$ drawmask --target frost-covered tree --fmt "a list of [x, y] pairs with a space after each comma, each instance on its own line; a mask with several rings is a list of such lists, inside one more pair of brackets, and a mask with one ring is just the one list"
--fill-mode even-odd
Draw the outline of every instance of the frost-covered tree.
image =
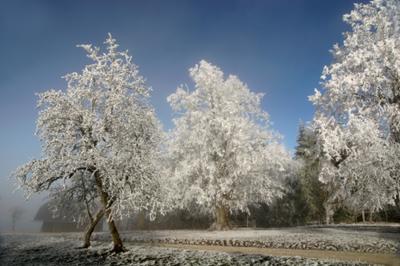
[[236, 211], [248, 211], [249, 204], [258, 203], [270, 203], [273, 199], [282, 195], [282, 180], [290, 173], [292, 166], [291, 157], [279, 142], [279, 136], [270, 129], [268, 115], [261, 108], [262, 95], [251, 92], [246, 85], [235, 76], [231, 75], [225, 78], [223, 73], [219, 68], [204, 61], [202, 61], [188, 71], [195, 84], [195, 90], [191, 92], [182, 87], [178, 88], [176, 92], [168, 97], [168, 101], [178, 116], [174, 120], [175, 128], [170, 132], [168, 146], [171, 183], [175, 186], [174, 195], [180, 207], [190, 206], [194, 202], [199, 206], [203, 212], [212, 214], [216, 220], [212, 227], [216, 229], [225, 229], [230, 227], [229, 218], [229, 213]]
[[314, 120], [315, 126], [318, 132], [318, 140], [323, 150], [324, 160], [320, 176], [320, 180], [324, 182], [333, 182], [338, 190], [335, 197], [341, 198], [350, 206], [361, 211], [365, 209], [372, 211], [380, 209], [386, 204], [394, 204], [398, 201], [400, 184], [399, 180], [400, 108], [400, 2], [396, 0], [374, 0], [367, 4], [356, 4], [354, 10], [344, 16], [344, 21], [348, 23], [351, 30], [344, 35], [344, 41], [342, 45], [335, 45], [332, 51], [334, 62], [329, 66], [324, 67], [322, 78], [323, 93], [318, 91], [310, 98], [317, 110]]
[[[364, 117], [350, 115], [348, 121], [345, 126], [339, 126], [332, 122], [326, 121], [319, 129], [320, 138], [324, 143], [324, 153], [327, 160], [323, 162], [320, 174], [320, 178], [323, 182], [334, 183], [336, 192], [334, 195], [335, 199], [342, 201], [355, 212], [362, 212], [366, 210], [373, 212], [381, 209], [388, 204], [394, 204], [394, 199], [397, 194], [398, 184], [396, 169], [398, 166], [398, 156], [396, 159], [396, 150], [398, 150], [398, 145], [389, 141], [383, 137], [378, 125], [375, 121]], [[319, 122], [324, 121], [321, 117]]]
[[[123, 245], [113, 218], [129, 214], [129, 212], [146, 209], [151, 211], [155, 205], [159, 187], [157, 164], [158, 148], [160, 137], [160, 125], [148, 101], [150, 90], [145, 84], [143, 77], [139, 75], [138, 69], [126, 51], [121, 52], [117, 50], [118, 45], [110, 34], [105, 43], [107, 49], [104, 53], [98, 48], [91, 45], [80, 45], [94, 63], [88, 65], [79, 73], [74, 72], [65, 76], [68, 88], [64, 91], [50, 90], [39, 94], [38, 106], [40, 111], [37, 123], [37, 133], [42, 143], [42, 157], [31, 161], [18, 168], [14, 174], [28, 193], [43, 191], [55, 186], [67, 189], [77, 186], [71, 193], [88, 199], [95, 196], [102, 206], [95, 216], [106, 216], [113, 242], [113, 251], [118, 252], [123, 250]], [[82, 185], [88, 184], [87, 191]]]

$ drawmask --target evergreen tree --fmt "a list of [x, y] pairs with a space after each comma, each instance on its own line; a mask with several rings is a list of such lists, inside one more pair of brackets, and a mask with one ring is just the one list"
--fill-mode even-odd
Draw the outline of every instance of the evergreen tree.
[[328, 191], [324, 184], [319, 181], [320, 163], [320, 150], [317, 143], [316, 135], [311, 126], [301, 123], [299, 127], [299, 133], [297, 141], [297, 145], [295, 155], [296, 160], [302, 164], [298, 172], [300, 192], [307, 203], [306, 211], [307, 211], [305, 220], [308, 222], [313, 221], [317, 221], [322, 222], [326, 214], [324, 203], [326, 204]]

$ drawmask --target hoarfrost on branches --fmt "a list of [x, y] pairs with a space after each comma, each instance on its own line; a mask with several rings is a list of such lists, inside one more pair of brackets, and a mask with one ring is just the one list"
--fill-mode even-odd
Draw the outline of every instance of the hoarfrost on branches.
[[323, 92], [316, 91], [310, 99], [317, 108], [314, 123], [325, 158], [320, 177], [321, 181], [336, 183], [339, 188], [336, 194], [336, 198], [341, 198], [351, 207], [361, 210], [367, 209], [373, 211], [380, 209], [386, 204], [394, 204], [398, 201], [400, 184], [399, 180], [400, 124], [400, 2], [396, 0], [374, 0], [367, 4], [356, 4], [354, 10], [343, 16], [344, 20], [352, 29], [344, 34], [345, 39], [342, 45], [335, 45], [332, 51], [334, 62], [329, 66], [324, 67], [322, 78]]
[[219, 68], [201, 60], [200, 63], [189, 70], [191, 77], [195, 84], [195, 90], [191, 92], [183, 87], [179, 87], [176, 92], [168, 97], [169, 102], [176, 113], [175, 126], [169, 137], [168, 148], [169, 153], [171, 182], [175, 187], [177, 200], [183, 208], [193, 202], [202, 207], [202, 211], [214, 214], [217, 221], [216, 226], [222, 229], [229, 226], [228, 211], [248, 211], [249, 204], [265, 202], [269, 203], [276, 197], [282, 195], [282, 179], [291, 172], [292, 164], [291, 157], [281, 144], [279, 135], [272, 131], [269, 125], [268, 114], [261, 109], [262, 94], [253, 93], [236, 76], [230, 75], [225, 80], [223, 72]]
[[[82, 184], [91, 183], [85, 197], [90, 196], [94, 189], [103, 206], [103, 210], [108, 219], [109, 223], [113, 223], [113, 218], [128, 215], [130, 211], [146, 209], [153, 214], [160, 185], [158, 179], [159, 173], [156, 161], [159, 156], [158, 149], [161, 136], [160, 124], [148, 102], [150, 92], [132, 59], [126, 51], [120, 52], [116, 41], [110, 34], [105, 43], [107, 49], [104, 53], [97, 47], [90, 45], [81, 45], [93, 63], [85, 66], [81, 73], [74, 72], [65, 76], [67, 87], [65, 91], [50, 90], [39, 94], [38, 106], [40, 111], [37, 123], [37, 133], [42, 143], [42, 157], [31, 161], [18, 168], [14, 174], [29, 193], [42, 191], [54, 186], [68, 188], [81, 182], [81, 178], [87, 179]], [[77, 189], [75, 193], [83, 193], [83, 189]]]

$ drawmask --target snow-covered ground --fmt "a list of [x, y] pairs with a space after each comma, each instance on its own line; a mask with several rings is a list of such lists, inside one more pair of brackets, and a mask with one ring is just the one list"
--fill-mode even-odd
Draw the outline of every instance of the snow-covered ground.
[[392, 248], [399, 247], [400, 235], [398, 231], [399, 227], [375, 228], [367, 228], [361, 229], [357, 227], [347, 228], [339, 227], [335, 228], [301, 227], [296, 228], [261, 230], [237, 230], [220, 232], [202, 231], [139, 231], [122, 233], [127, 251], [121, 254], [111, 255], [107, 252], [110, 248], [110, 242], [106, 233], [96, 233], [91, 248], [86, 250], [77, 248], [81, 243], [80, 239], [81, 235], [76, 233], [42, 234], [1, 234], [0, 239], [0, 265], [368, 265], [360, 262], [342, 262], [329, 259], [316, 259], [293, 256], [274, 256], [223, 252], [224, 248], [219, 247], [218, 251], [210, 251], [210, 246], [205, 250], [197, 250], [184, 247], [176, 248], [156, 246], [159, 240], [187, 240], [194, 244], [204, 241], [213, 245], [228, 246], [229, 240], [241, 243], [250, 243], [258, 241], [270, 241], [280, 243], [288, 242], [292, 243], [299, 241], [309, 243], [315, 241], [319, 243], [332, 242], [339, 246], [345, 246], [351, 243], [356, 243], [361, 246], [373, 243], [386, 246], [391, 248], [381, 250], [382, 255], [388, 256], [387, 252], [396, 253]]
[[108, 242], [94, 242], [93, 247], [87, 250], [77, 249], [79, 243], [75, 237], [63, 234], [55, 235], [57, 234], [29, 234], [13, 235], [9, 234], [2, 236], [2, 246], [0, 250], [0, 265], [108, 265], [368, 265], [363, 263], [350, 263], [346, 264], [328, 260], [324, 261], [313, 259], [309, 259], [298, 257], [279, 257], [256, 255], [249, 255], [233, 254], [222, 252], [201, 251], [185, 250], [143, 245], [126, 244], [127, 251], [121, 254], [111, 255], [107, 253], [110, 248]]
[[[400, 254], [400, 225], [394, 224], [392, 225], [339, 225], [326, 227], [316, 226], [299, 227], [272, 229], [241, 229], [225, 231], [183, 230], [164, 230], [123, 232], [122, 235], [124, 239], [132, 242], [184, 244], [210, 245], [229, 246], [247, 246], [269, 248], [313, 249], [323, 250], [346, 251], [395, 254]], [[104, 240], [108, 238], [108, 234], [101, 233], [94, 236], [96, 240]]]

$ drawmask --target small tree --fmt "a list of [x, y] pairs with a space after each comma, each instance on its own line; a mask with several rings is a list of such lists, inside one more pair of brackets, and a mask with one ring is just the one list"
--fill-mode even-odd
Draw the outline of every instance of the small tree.
[[172, 107], [179, 115], [174, 121], [175, 127], [170, 135], [168, 149], [169, 153], [171, 182], [175, 189], [175, 196], [180, 207], [186, 207], [195, 202], [203, 212], [214, 214], [215, 222], [211, 228], [224, 229], [230, 228], [229, 213], [235, 211], [244, 211], [249, 212], [248, 205], [264, 202], [269, 203], [283, 193], [282, 182], [284, 178], [291, 171], [291, 158], [279, 141], [279, 136], [269, 128], [268, 114], [261, 110], [261, 103], [262, 95], [253, 93], [237, 77], [231, 75], [225, 80], [221, 69], [202, 60], [198, 65], [190, 69], [190, 75], [194, 82], [196, 89], [192, 92], [186, 91], [180, 86], [174, 94], [169, 96], [168, 100]]
[[14, 206], [9, 209], [10, 214], [11, 214], [12, 229], [13, 233], [15, 230], [17, 221], [18, 221], [22, 218], [26, 211], [26, 210], [19, 206]]
[[[127, 214], [131, 211], [146, 209], [153, 211], [153, 207], [157, 205], [156, 197], [159, 187], [156, 162], [160, 137], [160, 126], [153, 110], [148, 103], [150, 89], [145, 86], [144, 79], [139, 75], [137, 66], [132, 63], [131, 58], [126, 52], [117, 51], [118, 43], [109, 35], [105, 43], [108, 51], [102, 53], [99, 48], [88, 45], [80, 45], [87, 53], [93, 63], [85, 67], [81, 73], [72, 73], [65, 76], [68, 86], [65, 92], [52, 90], [39, 94], [39, 108], [41, 109], [37, 123], [37, 132], [43, 144], [43, 155], [41, 159], [31, 161], [17, 169], [14, 175], [29, 193], [47, 190], [51, 187], [61, 185], [66, 188], [76, 187], [71, 193], [87, 198], [95, 195], [102, 206], [88, 230], [90, 240], [90, 230], [103, 214], [106, 216], [113, 242], [113, 251], [118, 252], [123, 251], [123, 245], [113, 218]], [[90, 184], [87, 191], [81, 186], [86, 183]], [[80, 183], [83, 177], [85, 182]]]
[[318, 180], [319, 170], [320, 172], [319, 159], [320, 152], [317, 145], [315, 133], [309, 125], [301, 123], [299, 127], [295, 157], [300, 164], [299, 170], [298, 174], [301, 192], [306, 200], [307, 204], [307, 211], [306, 220], [316, 221], [317, 220], [322, 221], [324, 213], [323, 210], [323, 202], [326, 200], [321, 197], [324, 193], [323, 188], [323, 184]]

